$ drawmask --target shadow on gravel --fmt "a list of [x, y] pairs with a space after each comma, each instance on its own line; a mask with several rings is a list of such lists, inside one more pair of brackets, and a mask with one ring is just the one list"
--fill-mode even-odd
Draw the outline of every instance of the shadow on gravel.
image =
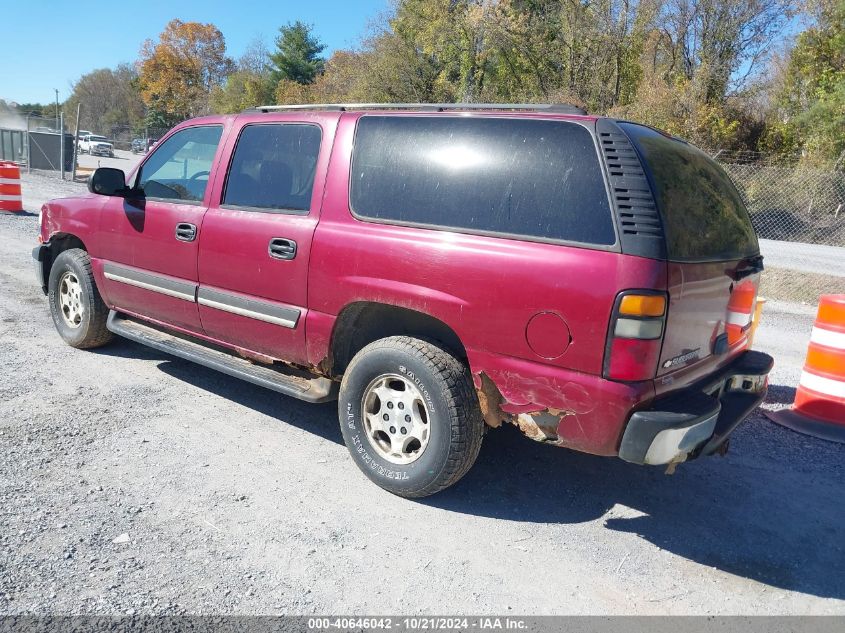
[[767, 395], [766, 400], [767, 403], [778, 404], [785, 404], [790, 405], [794, 402], [796, 393], [796, 388], [787, 386], [777, 385], [770, 385]]
[[338, 444], [344, 444], [337, 419], [337, 404], [333, 402], [321, 404], [310, 404], [269, 390], [188, 361], [169, 357], [166, 362], [159, 364], [158, 368], [167, 374], [211, 393], [278, 420], [282, 424], [292, 425]]
[[35, 213], [28, 211], [6, 212], [2, 212], [3, 217], [33, 217], [38, 215], [37, 212]]
[[337, 404], [333, 402], [321, 404], [310, 404], [272, 391], [197, 364], [118, 337], [109, 345], [95, 350], [99, 354], [124, 358], [160, 361], [158, 369], [173, 377], [257, 412], [277, 419], [280, 423], [292, 425], [339, 444], [344, 444], [337, 419]]
[[[487, 433], [477, 463], [460, 483], [419, 503], [453, 512], [529, 523], [578, 523], [602, 519], [617, 503], [632, 509], [640, 516], [605, 518], [603, 528], [634, 534], [678, 556], [768, 585], [823, 597], [845, 599], [845, 511], [842, 501], [845, 447], [796, 434], [755, 415], [736, 431], [728, 458], [711, 457], [680, 465], [674, 476], [666, 476], [660, 468], [635, 466], [614, 458], [603, 458], [534, 443], [509, 424]], [[161, 361], [157, 367], [166, 374], [286, 424], [290, 424], [342, 445], [335, 403], [311, 405], [129, 342], [119, 341], [98, 353]], [[768, 402], [791, 402], [794, 389], [772, 385]]]
[[[843, 483], [839, 469], [845, 454], [845, 447], [806, 438], [756, 418], [733, 448], [738, 457], [712, 457], [680, 466], [674, 476], [666, 476], [660, 468], [635, 466], [614, 458], [596, 457], [531, 442], [510, 426], [487, 433], [479, 460], [462, 482], [422, 503], [450, 511], [530, 523], [575, 523], [600, 519], [616, 504], [627, 506], [643, 516], [605, 519], [604, 528], [635, 534], [661, 548], [698, 563], [776, 587], [824, 597], [845, 598], [845, 510], [842, 503]], [[820, 450], [815, 457], [807, 454], [807, 444]], [[794, 471], [789, 460], [801, 459]]]

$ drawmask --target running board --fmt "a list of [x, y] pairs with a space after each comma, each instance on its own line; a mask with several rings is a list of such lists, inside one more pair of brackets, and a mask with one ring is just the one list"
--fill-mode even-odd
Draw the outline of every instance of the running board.
[[299, 376], [291, 367], [285, 371], [257, 364], [190, 338], [170, 333], [145, 322], [118, 313], [113, 310], [109, 313], [107, 327], [111, 332], [133, 341], [222, 372], [229, 375], [298, 399], [314, 403], [327, 402], [337, 399], [338, 383], [323, 377], [311, 377], [303, 371]]

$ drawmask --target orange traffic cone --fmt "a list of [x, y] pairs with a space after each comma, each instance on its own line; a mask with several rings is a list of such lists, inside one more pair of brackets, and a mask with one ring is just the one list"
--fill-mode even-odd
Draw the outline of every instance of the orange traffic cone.
[[22, 202], [22, 197], [19, 166], [15, 163], [6, 161], [0, 161], [0, 211], [6, 211], [19, 212], [23, 211]]
[[792, 408], [765, 413], [773, 421], [799, 432], [835, 442], [845, 443], [845, 295], [822, 295], [820, 299], [817, 317], [812, 332], [804, 369], [801, 376]]

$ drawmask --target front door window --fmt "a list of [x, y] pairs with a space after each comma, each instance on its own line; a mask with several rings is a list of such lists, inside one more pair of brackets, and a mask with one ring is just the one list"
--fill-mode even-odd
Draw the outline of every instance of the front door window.
[[157, 147], [140, 169], [135, 187], [143, 191], [145, 198], [197, 204], [203, 200], [217, 149], [222, 133], [222, 126], [190, 127], [175, 133]]

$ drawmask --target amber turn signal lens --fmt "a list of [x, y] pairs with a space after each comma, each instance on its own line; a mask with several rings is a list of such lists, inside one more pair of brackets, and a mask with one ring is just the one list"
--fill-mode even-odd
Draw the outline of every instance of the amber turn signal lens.
[[665, 312], [666, 300], [664, 296], [656, 295], [627, 295], [622, 298], [619, 308], [619, 313], [624, 315], [633, 316], [656, 317], [663, 316]]

